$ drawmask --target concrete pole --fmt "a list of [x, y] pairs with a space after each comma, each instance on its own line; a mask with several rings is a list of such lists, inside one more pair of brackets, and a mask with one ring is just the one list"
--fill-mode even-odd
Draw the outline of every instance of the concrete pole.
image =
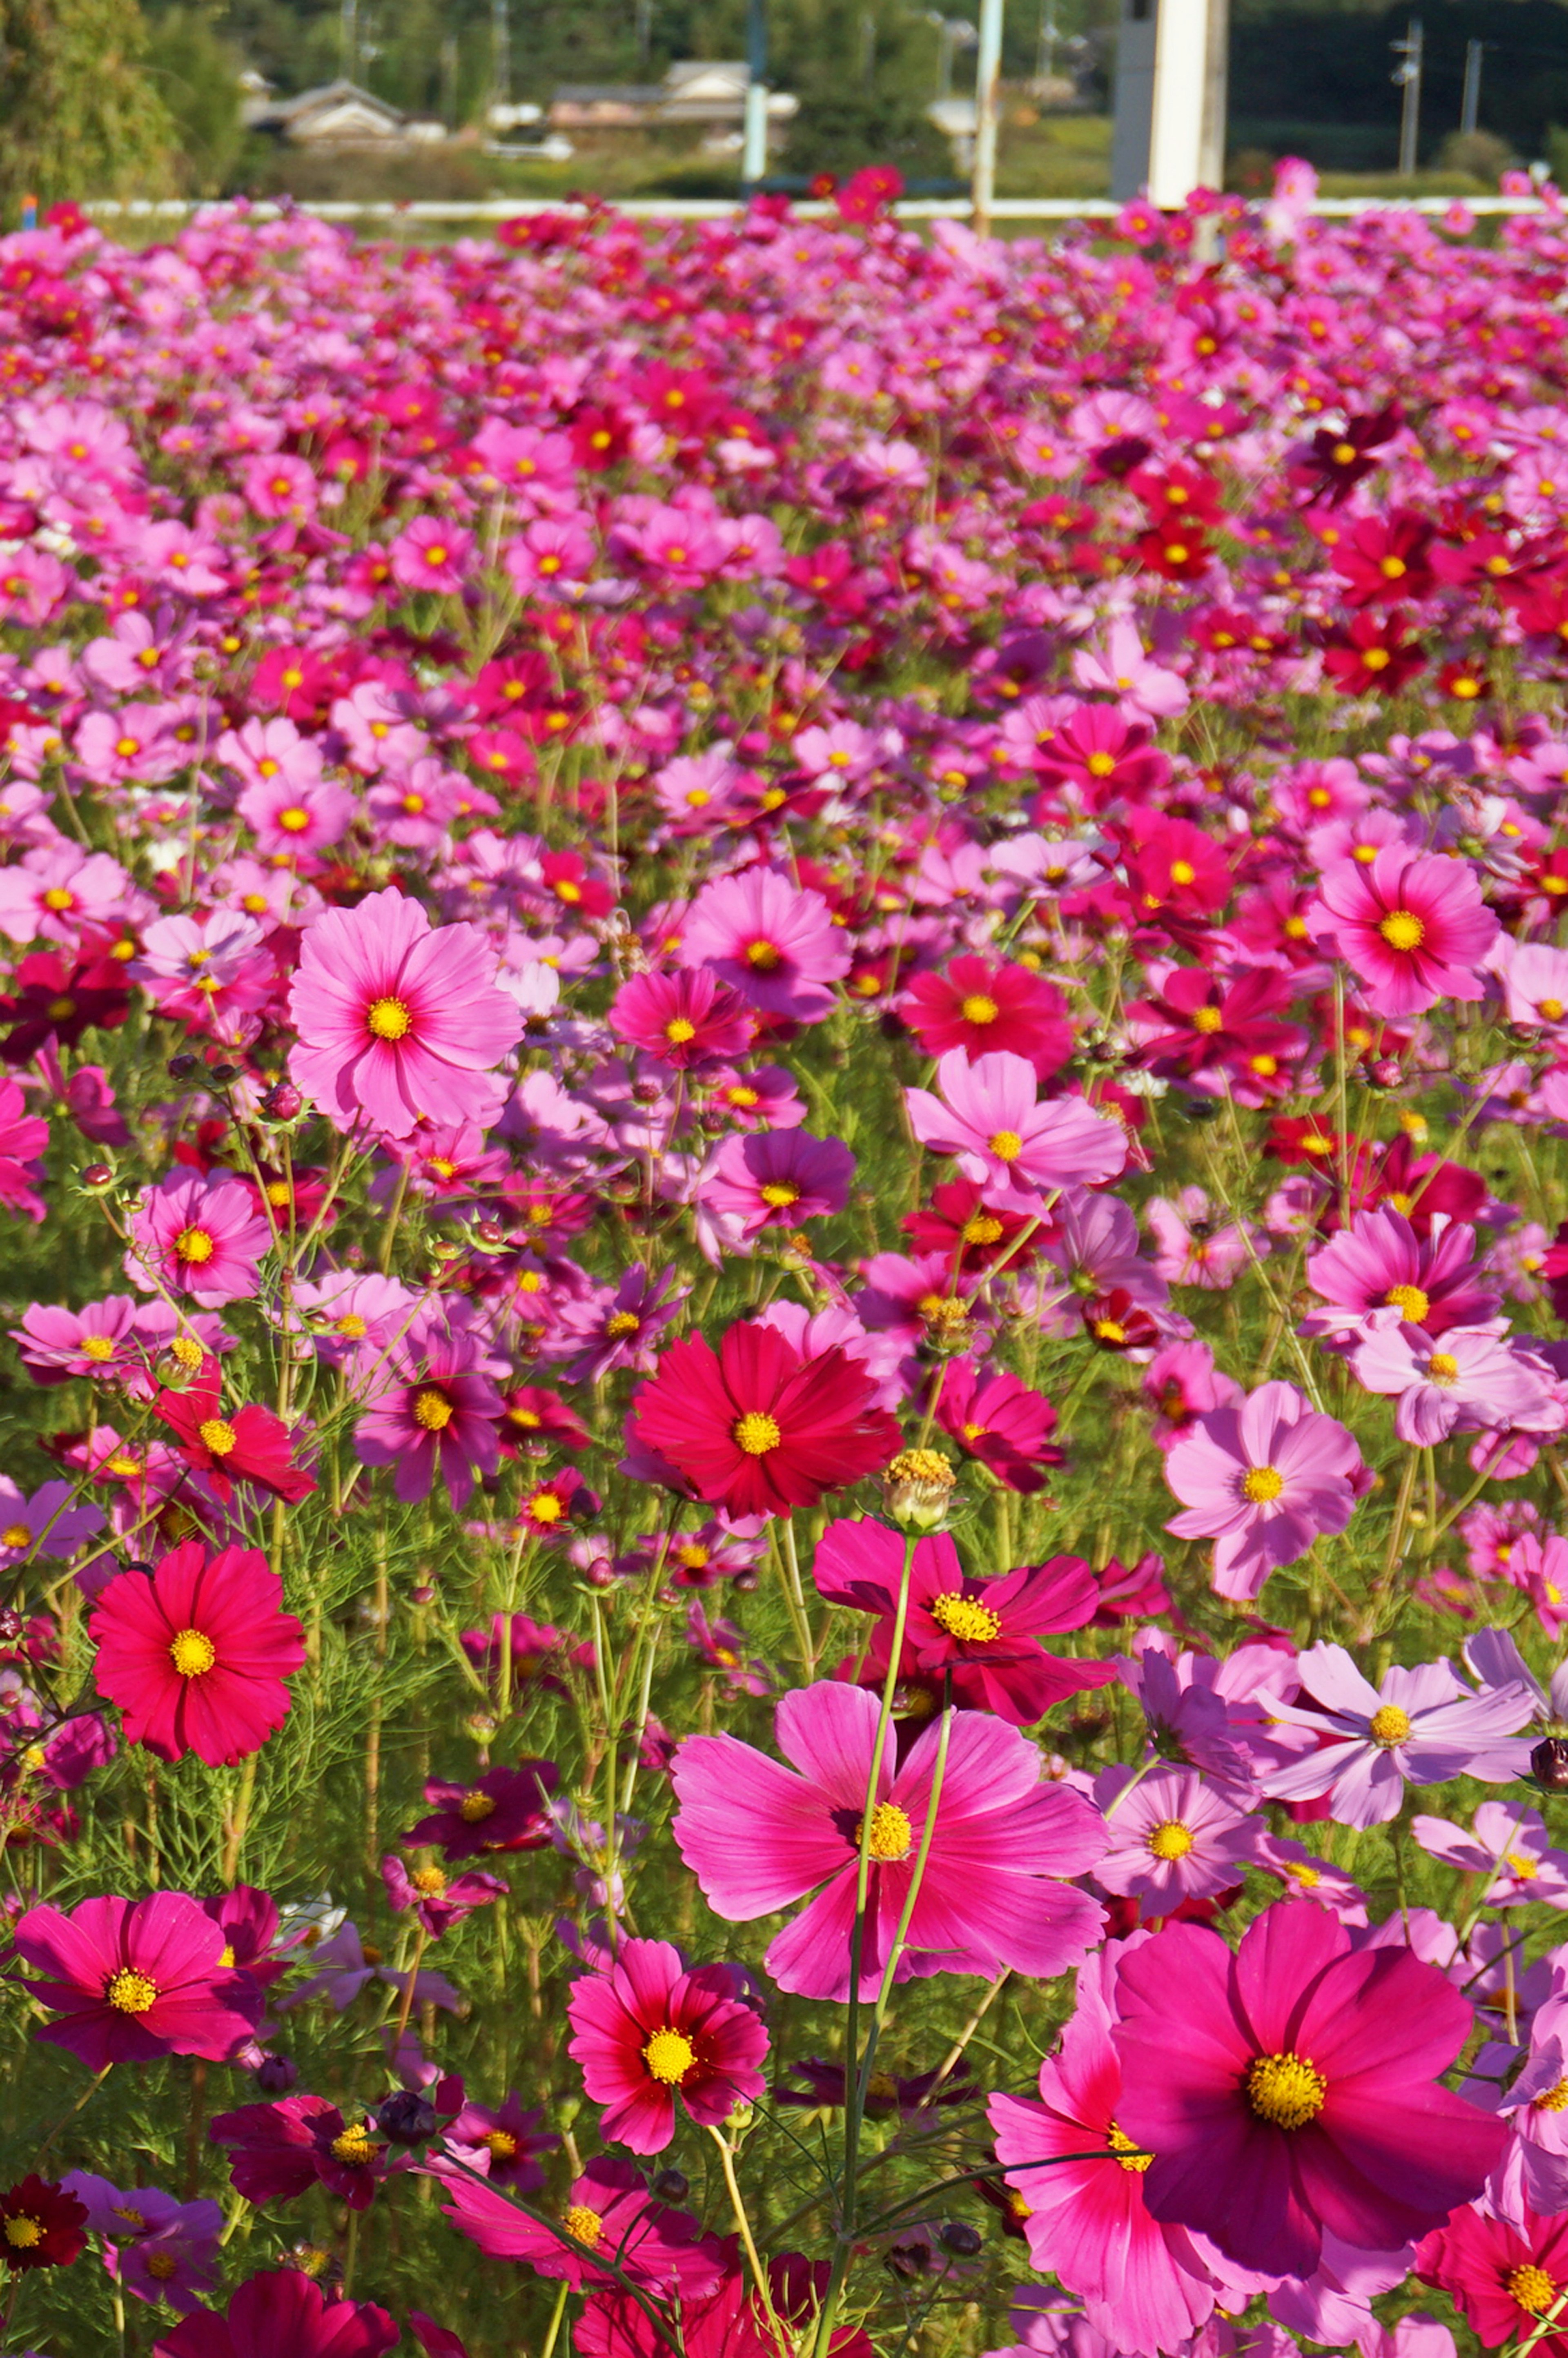
[[1004, 0], [980, 0], [976, 89], [977, 123], [972, 180], [972, 223], [977, 235], [989, 235], [994, 190], [997, 142], [997, 114]]
[[1484, 45], [1479, 39], [1472, 39], [1467, 42], [1463, 88], [1460, 129], [1463, 135], [1473, 135], [1477, 129]]
[[1422, 20], [1411, 19], [1405, 41], [1391, 45], [1402, 59], [1393, 78], [1402, 90], [1399, 162], [1400, 175], [1408, 178], [1417, 171], [1424, 40]]
[[767, 168], [768, 97], [768, 57], [766, 0], [748, 0], [748, 83], [746, 91], [742, 141], [741, 178], [742, 187], [754, 187], [764, 178]]
[[1112, 156], [1112, 197], [1125, 202], [1146, 191], [1153, 203], [1165, 211], [1182, 208], [1195, 188], [1221, 186], [1225, 160], [1228, 33], [1227, 0], [1124, 0], [1119, 37]]

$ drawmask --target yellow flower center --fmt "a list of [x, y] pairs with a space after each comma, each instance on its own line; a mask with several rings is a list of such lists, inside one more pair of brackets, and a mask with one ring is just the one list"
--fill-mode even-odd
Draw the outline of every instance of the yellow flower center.
[[1458, 1360], [1450, 1354], [1439, 1352], [1433, 1355], [1428, 1363], [1428, 1376], [1433, 1382], [1444, 1387], [1454, 1385], [1460, 1372]]
[[1000, 1130], [991, 1136], [989, 1141], [989, 1151], [1002, 1163], [1011, 1163], [1018, 1159], [1022, 1152], [1022, 1141], [1019, 1134], [1007, 1130]]
[[697, 1027], [687, 1018], [678, 1016], [672, 1019], [665, 1027], [665, 1037], [673, 1044], [685, 1044], [695, 1037]]
[[309, 824], [309, 814], [302, 806], [292, 806], [278, 812], [278, 824], [285, 831], [296, 833], [306, 831]]
[[1085, 765], [1090, 774], [1097, 777], [1106, 777], [1113, 773], [1116, 765], [1114, 757], [1106, 752], [1100, 751], [1090, 754]]
[[776, 970], [783, 962], [783, 954], [779, 947], [770, 941], [760, 939], [750, 943], [745, 951], [745, 961], [755, 972], [768, 973]]
[[561, 1500], [553, 1491], [544, 1491], [528, 1503], [527, 1513], [533, 1520], [538, 1523], [551, 1524], [562, 1519], [564, 1509]]
[[1211, 1035], [1219, 1032], [1223, 1027], [1223, 1013], [1217, 1007], [1206, 1004], [1196, 1009], [1192, 1017], [1193, 1029], [1201, 1034]]
[[597, 2247], [602, 2236], [603, 2222], [600, 2215], [585, 2205], [573, 2204], [564, 2212], [562, 2223], [568, 2234], [579, 2244], [592, 2249]]
[[188, 1628], [177, 1633], [169, 1648], [170, 1658], [179, 1676], [189, 1679], [205, 1675], [213, 1669], [216, 1660], [216, 1650], [211, 1639], [204, 1633], [192, 1628]]
[[1421, 1324], [1427, 1318], [1431, 1308], [1430, 1298], [1422, 1289], [1411, 1284], [1397, 1284], [1387, 1291], [1384, 1299], [1386, 1303], [1400, 1308], [1403, 1316], [1409, 1323]]
[[104, 1996], [109, 2006], [118, 2011], [134, 2016], [140, 2016], [148, 2012], [157, 2002], [158, 1991], [155, 1983], [139, 1972], [124, 1967], [112, 1976], [105, 1986]]
[[1561, 1020], [1564, 1011], [1563, 1002], [1556, 999], [1543, 999], [1539, 1004], [1538, 1012], [1548, 1021], [1555, 1022]]
[[1553, 2113], [1568, 2110], [1568, 2078], [1564, 2078], [1533, 2100], [1533, 2108]]
[[498, 1806], [494, 1797], [481, 1790], [475, 1790], [465, 1794], [459, 1806], [459, 1814], [464, 1823], [470, 1824], [481, 1823], [493, 1813]]
[[643, 2054], [651, 2076], [664, 2085], [678, 2086], [696, 2065], [697, 2058], [692, 2045], [683, 2034], [667, 2026], [654, 2034], [643, 2046]]
[[1542, 2316], [1554, 2305], [1559, 2288], [1552, 2277], [1540, 2266], [1532, 2263], [1526, 2263], [1513, 2269], [1505, 2280], [1505, 2289], [1523, 2311], [1533, 2316]]
[[174, 1249], [177, 1258], [195, 1266], [202, 1266], [212, 1259], [215, 1249], [213, 1238], [209, 1232], [200, 1227], [190, 1226], [180, 1231], [175, 1238]]
[[[871, 1815], [869, 1845], [869, 1857], [881, 1863], [896, 1863], [909, 1856], [913, 1842], [913, 1827], [907, 1813], [895, 1803], [883, 1802], [877, 1805]], [[864, 1823], [857, 1831], [856, 1841], [858, 1845]]]
[[1138, 2174], [1147, 2173], [1154, 2158], [1152, 2153], [1141, 2150], [1119, 2125], [1112, 2122], [1107, 2131], [1107, 2144], [1123, 2169]]
[[1195, 1847], [1195, 1835], [1185, 1824], [1177, 1821], [1166, 1821], [1154, 1827], [1147, 1836], [1147, 1848], [1153, 1857], [1165, 1862], [1172, 1862], [1186, 1855]]
[[335, 2158], [351, 2167], [366, 2167], [374, 2159], [377, 2148], [369, 2133], [368, 2124], [362, 2124], [346, 2128], [331, 2140], [330, 2150]]
[[1271, 1503], [1281, 1495], [1284, 1487], [1284, 1476], [1273, 1466], [1249, 1467], [1242, 1478], [1241, 1494], [1249, 1503], [1260, 1504]]
[[1195, 882], [1196, 871], [1188, 861], [1179, 859], [1172, 863], [1170, 873], [1172, 882], [1185, 887]]
[[989, 1025], [997, 1020], [1000, 1011], [997, 1002], [988, 996], [977, 994], [967, 997], [962, 1001], [959, 1011], [964, 1021], [979, 1026]]
[[100, 1363], [105, 1362], [113, 1357], [115, 1347], [113, 1338], [104, 1335], [92, 1335], [84, 1338], [81, 1345], [81, 1353], [91, 1360]]
[[65, 888], [54, 887], [45, 891], [41, 897], [43, 905], [50, 911], [58, 913], [72, 908], [75, 897]]
[[157, 2281], [164, 2282], [172, 2279], [178, 2272], [178, 2262], [174, 2253], [159, 2250], [146, 2255], [145, 2264], [147, 2274]]
[[494, 2158], [504, 2161], [514, 2158], [519, 2149], [518, 2138], [505, 2129], [496, 2128], [483, 2135], [479, 2141], [487, 2148]]
[[1511, 1850], [1505, 1855], [1502, 1864], [1508, 1867], [1518, 1879], [1527, 1881], [1536, 1879], [1539, 1873], [1538, 1863], [1529, 1855]]
[[1292, 2051], [1256, 2057], [1248, 2068], [1243, 2083], [1249, 2103], [1257, 2118], [1291, 2132], [1310, 2124], [1321, 2110], [1326, 2095], [1327, 2081], [1310, 2061]]
[[641, 1322], [635, 1314], [624, 1310], [612, 1314], [606, 1323], [605, 1333], [609, 1339], [622, 1339], [640, 1331]]
[[1381, 1704], [1372, 1715], [1369, 1724], [1369, 1732], [1375, 1743], [1386, 1747], [1392, 1747], [1405, 1742], [1411, 1731], [1411, 1722], [1407, 1713], [1398, 1705]]
[[6, 2243], [15, 2249], [23, 2250], [34, 2248], [44, 2240], [45, 2231], [40, 2222], [31, 2217], [24, 2215], [5, 2219], [5, 2234]]
[[749, 1456], [760, 1457], [779, 1447], [783, 1439], [780, 1428], [773, 1417], [763, 1412], [751, 1412], [740, 1416], [732, 1429], [732, 1438], [741, 1450]]
[[989, 1643], [999, 1636], [1001, 1625], [998, 1613], [978, 1601], [959, 1592], [938, 1595], [932, 1602], [930, 1608], [932, 1617], [942, 1629], [961, 1643]]
[[409, 1878], [412, 1886], [423, 1895], [429, 1897], [440, 1896], [446, 1889], [447, 1878], [440, 1867], [428, 1866], [414, 1870]]
[[773, 1182], [762, 1184], [759, 1190], [762, 1201], [771, 1208], [778, 1210], [789, 1208], [800, 1200], [801, 1189], [786, 1182]]
[[169, 1356], [182, 1368], [193, 1371], [201, 1365], [205, 1354], [200, 1342], [191, 1335], [178, 1335], [170, 1340], [168, 1347]]
[[205, 1448], [213, 1455], [222, 1457], [232, 1453], [238, 1444], [234, 1427], [224, 1420], [214, 1418], [203, 1421], [198, 1427], [198, 1437]]
[[403, 1040], [411, 1030], [412, 1020], [409, 1010], [401, 1001], [393, 997], [384, 997], [373, 1001], [367, 1010], [366, 1025], [373, 1036], [384, 1042], [395, 1043]]
[[962, 1241], [967, 1245], [988, 1246], [1000, 1240], [1004, 1233], [1003, 1222], [993, 1215], [979, 1213], [972, 1217], [965, 1225], [961, 1232]]
[[1303, 1889], [1313, 1889], [1322, 1880], [1319, 1870], [1303, 1862], [1284, 1862], [1282, 1870], [1285, 1876], [1296, 1883]]
[[418, 1392], [414, 1401], [412, 1412], [416, 1422], [428, 1433], [440, 1433], [450, 1423], [453, 1413], [451, 1403], [440, 1392], [427, 1389]]
[[28, 1548], [32, 1543], [32, 1531], [27, 1524], [18, 1522], [6, 1527], [0, 1534], [0, 1545], [8, 1550], [21, 1550]]
[[1381, 921], [1379, 929], [1381, 936], [1390, 946], [1398, 951], [1410, 952], [1419, 947], [1424, 937], [1425, 929], [1422, 920], [1412, 913], [1402, 910], [1390, 912]]

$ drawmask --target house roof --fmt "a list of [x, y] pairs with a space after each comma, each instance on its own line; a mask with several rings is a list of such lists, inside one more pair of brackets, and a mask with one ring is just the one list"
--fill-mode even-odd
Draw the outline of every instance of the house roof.
[[305, 115], [351, 104], [384, 119], [390, 124], [401, 124], [405, 119], [401, 111], [348, 79], [340, 78], [327, 84], [312, 87], [289, 98], [272, 101], [268, 109], [269, 114], [280, 122], [291, 123]]

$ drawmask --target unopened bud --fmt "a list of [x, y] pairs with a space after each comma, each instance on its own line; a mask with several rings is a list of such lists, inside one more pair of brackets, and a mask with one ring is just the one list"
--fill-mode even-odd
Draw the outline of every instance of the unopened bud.
[[266, 1120], [280, 1123], [288, 1123], [297, 1120], [304, 1109], [305, 1100], [303, 1094], [291, 1081], [285, 1080], [277, 1083], [265, 1092], [259, 1101], [259, 1110]]
[[113, 1165], [105, 1163], [98, 1163], [86, 1167], [81, 1174], [80, 1184], [84, 1192], [94, 1195], [104, 1194], [114, 1185], [116, 1174]]
[[168, 1058], [166, 1067], [170, 1076], [178, 1080], [189, 1077], [197, 1068], [199, 1060], [196, 1055], [188, 1052], [180, 1052]]
[[392, 2143], [411, 2147], [427, 2143], [435, 2134], [438, 2118], [435, 2106], [421, 2091], [403, 2089], [395, 2092], [379, 2105], [376, 2112], [377, 2125]]
[[946, 1519], [957, 1479], [951, 1465], [939, 1451], [919, 1447], [900, 1452], [892, 1460], [882, 1476], [883, 1504], [892, 1520], [906, 1529], [931, 1531], [940, 1528]]
[[1532, 1779], [1544, 1793], [1558, 1793], [1568, 1791], [1568, 1739], [1561, 1737], [1547, 1737], [1534, 1747], [1529, 1758]]
[[937, 2240], [945, 2251], [956, 2256], [971, 2257], [979, 2253], [983, 2244], [982, 2235], [972, 2224], [959, 2220], [946, 2223], [939, 2231]]
[[297, 2066], [287, 2055], [274, 2053], [265, 2056], [258, 2066], [254, 2076], [257, 2086], [268, 2096], [285, 2094], [296, 2084], [297, 2078]]

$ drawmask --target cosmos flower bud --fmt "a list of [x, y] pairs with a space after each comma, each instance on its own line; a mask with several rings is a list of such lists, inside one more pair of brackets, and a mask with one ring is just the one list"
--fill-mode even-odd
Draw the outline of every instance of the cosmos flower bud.
[[1547, 1737], [1535, 1746], [1530, 1754], [1530, 1764], [1532, 1779], [1544, 1793], [1560, 1793], [1568, 1791], [1568, 1739], [1561, 1737]]
[[892, 1459], [882, 1478], [883, 1504], [891, 1518], [905, 1529], [934, 1531], [945, 1523], [957, 1479], [950, 1462], [938, 1451], [922, 1447], [902, 1451]]
[[427, 2096], [417, 2090], [402, 2089], [395, 2092], [377, 2107], [376, 2121], [381, 2132], [394, 2144], [413, 2147], [426, 2143], [434, 2136], [438, 2124], [438, 2112]]
[[264, 1093], [259, 1101], [259, 1109], [266, 1120], [279, 1123], [289, 1123], [297, 1120], [304, 1109], [306, 1099], [298, 1087], [290, 1081], [285, 1080], [277, 1083]]

